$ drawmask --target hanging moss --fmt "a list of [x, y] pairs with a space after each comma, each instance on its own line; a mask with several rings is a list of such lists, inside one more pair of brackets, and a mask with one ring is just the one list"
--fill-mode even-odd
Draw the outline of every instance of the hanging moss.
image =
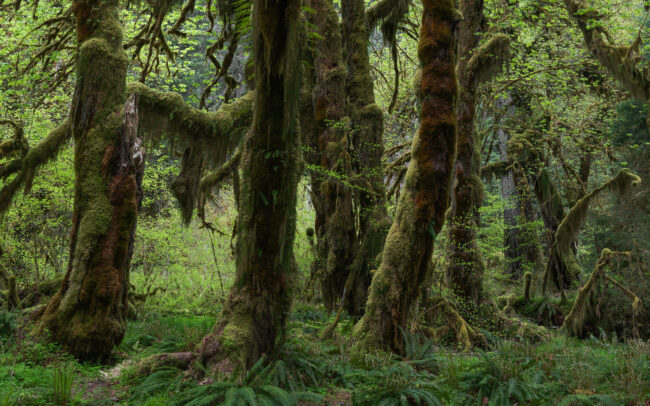
[[565, 4], [570, 17], [575, 21], [582, 33], [589, 50], [593, 57], [597, 60], [618, 80], [636, 97], [646, 101], [650, 100], [650, 74], [643, 64], [639, 48], [641, 41], [640, 35], [629, 47], [621, 47], [611, 43], [612, 37], [602, 23], [603, 15], [589, 3], [583, 0], [565, 0]]
[[532, 273], [528, 272], [526, 272], [524, 276], [524, 285], [523, 296], [525, 301], [528, 302], [531, 300], [532, 277]]
[[6, 167], [0, 166], [0, 178], [4, 177], [2, 174], [3, 169], [7, 171], [7, 175], [17, 172], [19, 173], [10, 183], [5, 185], [0, 191], [0, 215], [6, 212], [10, 205], [16, 192], [23, 186], [28, 192], [37, 169], [46, 164], [55, 158], [61, 150], [62, 146], [71, 138], [70, 120], [66, 120], [54, 130], [43, 140], [35, 146], [26, 150], [26, 153], [22, 159], [12, 161], [13, 167]]
[[510, 58], [510, 36], [503, 34], [497, 33], [491, 35], [481, 46], [474, 50], [467, 64], [467, 69], [473, 77], [473, 80], [477, 83], [484, 83], [490, 80], [501, 72], [504, 65]]
[[631, 291], [612, 279], [605, 275], [606, 268], [617, 258], [629, 258], [631, 253], [623, 252], [614, 252], [608, 249], [603, 249], [594, 269], [586, 283], [578, 290], [578, 294], [569, 313], [567, 315], [560, 329], [570, 336], [582, 337], [584, 332], [584, 325], [589, 315], [593, 313], [593, 309], [590, 309], [590, 298], [595, 294], [595, 290], [599, 282], [605, 279], [616, 282], [614, 284], [628, 297], [632, 300], [632, 306], [634, 318], [642, 308], [641, 300]]
[[171, 92], [161, 92], [151, 89], [140, 83], [130, 83], [127, 88], [127, 92], [137, 94], [140, 99], [140, 108], [141, 132], [149, 136], [149, 141], [154, 142], [164, 138], [177, 148], [182, 148], [181, 172], [172, 185], [172, 191], [180, 204], [184, 224], [189, 224], [199, 195], [205, 192], [205, 187], [202, 191], [199, 185], [203, 177], [207, 164], [220, 167], [240, 143], [242, 137], [252, 120], [253, 93], [249, 92], [231, 103], [222, 105], [216, 112], [207, 112], [193, 108], [184, 102], [179, 94]]
[[[559, 288], [565, 288], [564, 284], [557, 281], [563, 281], [568, 284], [575, 280], [582, 270], [574, 254], [572, 247], [586, 219], [590, 203], [604, 190], [610, 189], [620, 194], [628, 193], [631, 187], [641, 182], [640, 178], [628, 169], [622, 169], [618, 175], [596, 188], [579, 200], [575, 204], [561, 221], [555, 232], [551, 255], [544, 277], [545, 281], [554, 280]], [[560, 272], [566, 268], [566, 273]]]

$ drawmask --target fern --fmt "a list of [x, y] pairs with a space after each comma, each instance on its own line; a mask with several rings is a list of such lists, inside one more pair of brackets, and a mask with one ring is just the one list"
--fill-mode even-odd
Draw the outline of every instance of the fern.
[[506, 358], [500, 358], [498, 363], [491, 358], [493, 357], [483, 356], [483, 362], [476, 365], [469, 371], [461, 375], [460, 385], [464, 390], [476, 393], [476, 398], [480, 401], [485, 398], [489, 399], [490, 405], [499, 406], [510, 406], [513, 402], [524, 403], [531, 402], [539, 399], [535, 390], [537, 387], [536, 382], [530, 383], [526, 382], [523, 378], [523, 371], [532, 364], [525, 359], [510, 360]]
[[575, 395], [570, 395], [562, 399], [562, 401], [556, 406], [619, 406], [622, 404], [615, 400], [612, 396], [608, 395], [590, 395], [592, 396], [577, 394], [573, 394]]
[[404, 345], [404, 361], [408, 362], [412, 365], [420, 368], [431, 369], [436, 361], [436, 356], [431, 352], [435, 345], [435, 340], [427, 338], [421, 334], [415, 334], [407, 332], [402, 328], [400, 326], [400, 333], [401, 333]]
[[316, 402], [320, 402], [322, 397], [313, 393], [303, 392], [290, 392], [279, 386], [275, 382], [288, 380], [286, 367], [279, 368], [277, 362], [264, 365], [265, 360], [261, 357], [238, 382], [234, 376], [228, 382], [219, 382], [209, 385], [199, 386], [183, 391], [174, 397], [174, 404], [186, 406], [220, 405], [241, 406], [293, 406], [302, 400]]
[[68, 369], [57, 368], [53, 373], [52, 378], [53, 395], [55, 403], [62, 406], [66, 406], [70, 403], [72, 392], [72, 387], [74, 379], [73, 372], [72, 370]]
[[358, 384], [359, 388], [354, 394], [353, 399], [354, 405], [415, 405], [438, 406], [443, 405], [436, 394], [441, 391], [433, 382], [435, 377], [426, 371], [418, 372], [409, 362], [401, 361], [389, 367], [371, 371], [356, 371], [348, 374], [347, 379]]
[[154, 394], [170, 390], [178, 390], [180, 387], [182, 375], [182, 371], [180, 369], [172, 367], [162, 367], [151, 374], [141, 379], [139, 383], [134, 388], [130, 401], [141, 401]]

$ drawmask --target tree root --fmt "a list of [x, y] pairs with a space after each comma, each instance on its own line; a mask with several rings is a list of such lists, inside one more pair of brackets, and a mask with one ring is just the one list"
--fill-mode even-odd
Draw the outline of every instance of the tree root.
[[150, 374], [163, 367], [175, 367], [183, 370], [188, 369], [192, 362], [197, 356], [192, 352], [176, 352], [174, 353], [170, 353], [156, 354], [146, 357], [137, 364], [137, 376], [145, 376]]
[[437, 329], [429, 328], [424, 329], [425, 333], [431, 337], [437, 340], [446, 335], [450, 328], [454, 330], [455, 335], [458, 347], [462, 348], [463, 353], [471, 350], [473, 346], [477, 346], [483, 348], [487, 347], [487, 342], [484, 335], [471, 325], [462, 317], [451, 303], [444, 299], [441, 300], [426, 312], [433, 312], [434, 318], [440, 316], [446, 320], [448, 325]]

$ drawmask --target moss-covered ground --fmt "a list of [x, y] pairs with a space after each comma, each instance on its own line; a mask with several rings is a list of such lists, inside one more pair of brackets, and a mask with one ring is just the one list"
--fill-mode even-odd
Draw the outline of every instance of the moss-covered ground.
[[343, 317], [332, 339], [319, 340], [319, 332], [330, 323], [334, 315], [328, 316], [321, 307], [297, 303], [293, 308], [285, 342], [278, 355], [266, 357], [267, 364], [258, 364], [244, 376], [203, 377], [199, 365], [194, 364], [192, 373], [171, 367], [163, 367], [145, 376], [138, 375], [138, 362], [151, 354], [195, 350], [216, 319], [211, 316], [150, 312], [141, 313], [139, 320], [130, 322], [125, 338], [109, 365], [79, 363], [56, 346], [30, 337], [20, 316], [9, 313], [2, 313], [0, 323], [0, 405], [118, 405], [225, 404], [228, 399], [235, 404], [358, 405], [401, 404], [484, 405], [647, 405], [650, 401], [650, 343], [638, 341], [619, 342], [615, 337], [594, 337], [584, 340], [571, 339], [556, 334], [546, 341], [531, 343], [506, 340], [489, 333], [490, 349], [461, 354], [444, 342], [437, 344], [416, 334], [405, 333], [407, 356], [402, 358], [382, 353], [351, 354], [351, 334], [354, 320]]

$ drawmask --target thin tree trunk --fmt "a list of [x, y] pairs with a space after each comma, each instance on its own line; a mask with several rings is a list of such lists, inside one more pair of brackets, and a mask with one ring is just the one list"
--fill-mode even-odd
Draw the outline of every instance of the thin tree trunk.
[[75, 143], [75, 194], [70, 256], [68, 268], [60, 289], [50, 301], [38, 323], [38, 329], [47, 328], [55, 339], [81, 359], [106, 360], [124, 335], [128, 306], [129, 271], [138, 209], [142, 194], [143, 151], [136, 136], [138, 124], [137, 99], [134, 95], [125, 106], [125, 95], [127, 59], [123, 49], [117, 0], [78, 0], [73, 3], [79, 52], [77, 63], [77, 81], [70, 115], [72, 131]]
[[417, 300], [420, 287], [429, 269], [434, 240], [441, 230], [448, 205], [456, 139], [456, 100], [458, 92], [458, 85], [455, 72], [456, 62], [454, 41], [457, 13], [452, 0], [424, 0], [418, 53], [423, 69], [420, 87], [423, 95], [420, 127], [413, 141], [412, 158], [407, 171], [404, 188], [399, 200], [395, 218], [387, 237], [380, 267], [373, 279], [364, 315], [355, 328], [355, 334], [360, 340], [360, 347], [391, 349], [399, 352], [403, 351], [400, 329], [404, 329], [409, 312]]
[[201, 360], [210, 370], [240, 371], [253, 365], [262, 355], [271, 353], [275, 347], [276, 340], [283, 330], [291, 302], [291, 292], [295, 276], [293, 245], [295, 233], [295, 213], [300, 145], [298, 122], [299, 95], [301, 83], [298, 37], [298, 21], [300, 2], [296, 0], [255, 0], [253, 8], [255, 70], [255, 96], [252, 128], [245, 139], [241, 165], [243, 174], [241, 188], [240, 209], [237, 224], [236, 260], [237, 270], [235, 280], [221, 315], [212, 332], [204, 338], [201, 347]]

